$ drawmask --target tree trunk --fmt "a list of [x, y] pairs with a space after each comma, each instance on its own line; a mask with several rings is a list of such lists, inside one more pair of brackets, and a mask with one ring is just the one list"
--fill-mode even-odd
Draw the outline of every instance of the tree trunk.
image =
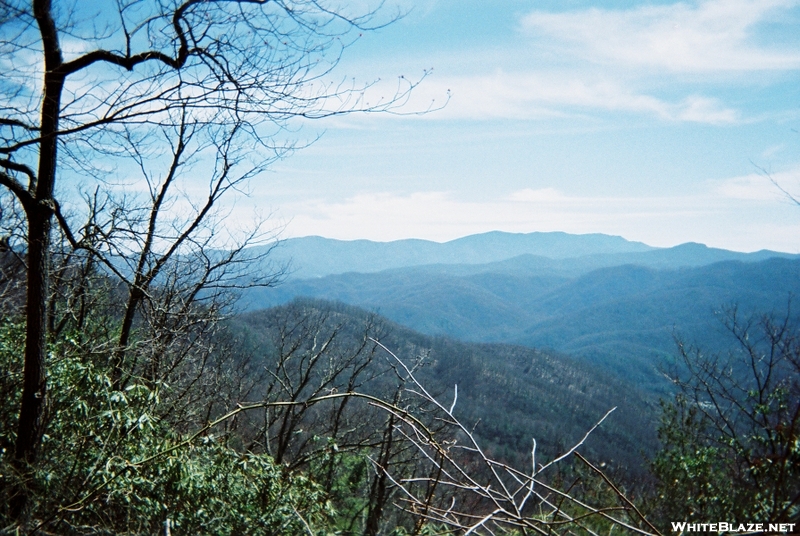
[[23, 387], [15, 448], [14, 465], [21, 482], [12, 495], [10, 513], [13, 519], [20, 519], [28, 499], [27, 482], [31, 475], [31, 468], [35, 461], [43, 431], [45, 407], [47, 402], [46, 367], [45, 361], [47, 332], [46, 327], [47, 314], [46, 310], [47, 296], [49, 235], [51, 218], [46, 207], [34, 207], [38, 217], [28, 217], [29, 232], [26, 317], [26, 339], [24, 357]]
[[24, 483], [30, 474], [31, 465], [35, 463], [43, 430], [47, 385], [46, 379], [47, 303], [48, 298], [50, 234], [54, 209], [53, 196], [57, 157], [57, 136], [60, 111], [60, 103], [64, 82], [64, 75], [58, 71], [62, 61], [57, 32], [52, 16], [50, 0], [34, 0], [34, 14], [42, 34], [45, 68], [41, 121], [38, 176], [35, 185], [30, 185], [35, 192], [34, 200], [25, 209], [28, 222], [28, 261], [26, 315], [26, 336], [23, 377], [23, 387], [15, 449], [14, 464], [24, 484], [13, 493], [12, 518], [20, 519], [29, 495]]

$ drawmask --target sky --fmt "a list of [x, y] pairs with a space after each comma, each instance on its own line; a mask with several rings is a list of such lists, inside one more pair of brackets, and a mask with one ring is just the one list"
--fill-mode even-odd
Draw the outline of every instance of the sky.
[[254, 183], [249, 203], [274, 213], [275, 222], [285, 225], [284, 237], [315, 235], [341, 239], [390, 240], [416, 238], [444, 241], [484, 231], [605, 233], [664, 247], [692, 241], [739, 251], [769, 249], [800, 253], [800, 207], [786, 195], [800, 195], [800, 0], [605, 1], [401, 0], [402, 19], [384, 28], [366, 33], [346, 51], [334, 75], [375, 83], [370, 98], [389, 98], [400, 77], [416, 81], [429, 71], [397, 114], [355, 114], [306, 123], [297, 132], [298, 139], [321, 138], [275, 165]]

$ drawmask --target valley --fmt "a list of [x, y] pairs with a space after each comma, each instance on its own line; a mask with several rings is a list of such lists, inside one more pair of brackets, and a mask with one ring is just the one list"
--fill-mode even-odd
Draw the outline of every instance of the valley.
[[[741, 315], [788, 314], [792, 297], [800, 295], [800, 256], [766, 251], [748, 254], [709, 248], [695, 243], [660, 250], [612, 236], [535, 233], [524, 235], [489, 233], [439, 245], [417, 241], [382, 243], [325, 241], [319, 238], [290, 240], [285, 250], [298, 253], [297, 268], [283, 283], [273, 288], [250, 289], [242, 296], [241, 307], [251, 310], [284, 304], [299, 296], [352, 304], [378, 313], [399, 324], [428, 335], [441, 336], [472, 342], [513, 344], [565, 353], [661, 395], [667, 389], [660, 370], [676, 349], [676, 339], [714, 351], [726, 348], [723, 315], [735, 307]], [[379, 261], [386, 265], [389, 261], [408, 265], [376, 271]], [[303, 278], [313, 264], [321, 276]], [[443, 256], [448, 251], [450, 263], [428, 263]], [[308, 261], [318, 249], [321, 261], [316, 265]], [[487, 254], [477, 255], [478, 244], [482, 244]], [[491, 258], [501, 259], [491, 262], [471, 262]], [[522, 254], [501, 260], [503, 250], [507, 255]], [[375, 259], [361, 257], [368, 251]], [[359, 265], [362, 272], [348, 271]]]

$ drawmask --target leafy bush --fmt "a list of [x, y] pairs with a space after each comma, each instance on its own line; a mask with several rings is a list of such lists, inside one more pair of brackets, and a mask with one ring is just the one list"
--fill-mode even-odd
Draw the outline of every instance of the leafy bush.
[[800, 516], [800, 366], [800, 333], [789, 316], [780, 321], [768, 316], [758, 319], [740, 319], [735, 310], [729, 313], [725, 323], [735, 343], [726, 354], [707, 354], [696, 348], [680, 346], [681, 367], [673, 371], [673, 378], [679, 390], [675, 398], [662, 404], [662, 421], [659, 433], [663, 446], [653, 462], [653, 471], [660, 481], [659, 492], [661, 516], [665, 523], [671, 520], [746, 520], [761, 519], [776, 522], [795, 520]]
[[[154, 534], [168, 520], [180, 534], [300, 534], [312, 527], [326, 525], [333, 512], [322, 489], [306, 477], [289, 473], [274, 464], [269, 456], [240, 452], [228, 446], [228, 435], [211, 428], [192, 441], [177, 432], [168, 420], [160, 416], [173, 388], [165, 383], [150, 385], [143, 381], [132, 382], [122, 389], [115, 389], [106, 358], [89, 353], [77, 336], [66, 335], [50, 345], [50, 405], [47, 416], [47, 434], [43, 437], [39, 461], [25, 476], [14, 471], [11, 460], [20, 391], [22, 330], [21, 322], [5, 319], [0, 326], [0, 368], [3, 372], [1, 409], [2, 473], [4, 493], [16, 488], [7, 484], [19, 478], [30, 496], [24, 529], [42, 528], [62, 534]], [[2, 506], [3, 526], [9, 526], [7, 506]], [[8, 505], [11, 497], [5, 496], [2, 505]]]

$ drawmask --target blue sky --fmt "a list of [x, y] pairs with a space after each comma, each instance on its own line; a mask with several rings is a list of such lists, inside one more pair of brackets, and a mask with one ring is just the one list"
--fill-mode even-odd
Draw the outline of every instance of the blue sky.
[[386, 240], [415, 237], [442, 241], [489, 230], [532, 231], [603, 232], [664, 247], [690, 241], [743, 251], [766, 248], [800, 253], [800, 210], [771, 181], [800, 197], [800, 2], [785, 0], [723, 0], [668, 2], [402, 0], [405, 17], [386, 28], [366, 34], [348, 50], [336, 73], [365, 81], [381, 79], [369, 93], [372, 99], [391, 94], [399, 74], [414, 80], [433, 67], [402, 111], [411, 112], [449, 101], [443, 109], [424, 115], [349, 115], [305, 124], [297, 135], [301, 140], [322, 133], [321, 140], [280, 162], [253, 184], [251, 203], [272, 210], [286, 226], [284, 237], [318, 235], [335, 238]]

